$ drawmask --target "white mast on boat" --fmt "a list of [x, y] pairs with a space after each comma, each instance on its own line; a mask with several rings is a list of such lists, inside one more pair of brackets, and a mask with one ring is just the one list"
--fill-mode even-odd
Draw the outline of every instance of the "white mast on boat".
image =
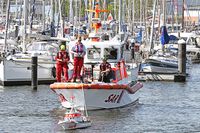
[[[121, 21], [122, 26], [123, 28], [123, 26], [125, 22], [126, 15], [125, 10], [125, 6], [126, 0], [123, 0], [122, 3], [121, 7], [122, 6], [121, 10], [122, 8], [121, 13], [122, 20]], [[123, 30], [125, 29], [122, 28], [122, 32], [125, 32]]]
[[78, 14], [79, 18], [79, 23], [80, 25], [81, 17], [81, 10], [82, 4], [81, 0], [79, 2], [79, 16]]
[[6, 16], [6, 20], [5, 31], [6, 29], [5, 34], [4, 45], [4, 49], [3, 50], [5, 54], [7, 51], [7, 39], [8, 31], [8, 27], [9, 21], [8, 23], [9, 19], [9, 16], [10, 12], [9, 14], [10, 10], [10, 0], [7, 1], [7, 7]]
[[117, 15], [117, 0], [114, 0], [114, 18], [116, 21]]
[[54, 12], [55, 14], [54, 10], [53, 5], [54, 7], [54, 0], [51, 0], [51, 17], [50, 18], [51, 24], [50, 28], [51, 26], [51, 37], [55, 36], [55, 32], [54, 19]]
[[77, 19], [78, 16], [78, 0], [75, 0], [75, 15], [74, 24], [77, 28], [77, 24], [78, 18]]
[[69, 17], [70, 24], [71, 22], [73, 24], [74, 20], [73, 22], [73, 15], [74, 17], [73, 12], [73, 6], [72, 5], [73, 1], [71, 0], [70, 0], [70, 4], [68, 5], [70, 5], [70, 9], [69, 14], [70, 12]]
[[[84, 3], [85, 9], [88, 9], [88, 0], [84, 0]], [[87, 21], [88, 17], [88, 12], [85, 12], [85, 24], [86, 24], [88, 20]], [[87, 20], [86, 18], [87, 16]]]
[[27, 29], [26, 31], [27, 27], [26, 29], [27, 25], [27, 2], [29, 1], [25, 0], [24, 1], [24, 11], [23, 9], [24, 15], [24, 26], [23, 35], [23, 39], [22, 52], [25, 52], [26, 50], [26, 45], [25, 47], [26, 43], [25, 45], [26, 41], [26, 39]]
[[185, 2], [185, 0], [182, 0], [182, 30], [184, 30], [184, 14], [185, 6], [184, 8]]
[[64, 34], [63, 20], [62, 13], [62, 5], [61, 0], [59, 0], [58, 5], [59, 3], [59, 9], [60, 23], [60, 30], [59, 31], [62, 38]]
[[43, 24], [42, 27], [42, 31], [45, 31], [45, 0], [43, 0], [42, 3], [42, 17], [43, 21], [42, 19]]
[[128, 9], [127, 13], [128, 12], [127, 14], [128, 18], [128, 29], [131, 29], [131, 14], [130, 16], [131, 10], [131, 1], [129, 0], [128, 1], [126, 4], [126, 8]]
[[134, 31], [134, 27], [135, 23], [134, 25], [135, 19], [135, 0], [133, 0], [132, 3], [132, 32]]
[[172, 32], [174, 32], [174, 7], [173, 0], [171, 0], [171, 22], [172, 28]]
[[[163, 27], [166, 26], [166, 0], [163, 0]], [[164, 45], [162, 45], [162, 51], [164, 51]]]
[[1, 0], [1, 15], [3, 18], [4, 10], [4, 0]]
[[140, 29], [142, 26], [142, 5], [143, 7], [142, 3], [143, 5], [143, 0], [140, 0]]
[[18, 0], [16, 0], [15, 5], [16, 7], [15, 18], [18, 19]]
[[[106, 0], [104, 0], [103, 5], [103, 9], [107, 9]], [[104, 12], [104, 13], [103, 17], [104, 15], [103, 19], [105, 22], [106, 18], [106, 12]]]
[[119, 0], [119, 10], [118, 14], [119, 12], [118, 18], [119, 16], [119, 34], [121, 34], [122, 30], [122, 13], [121, 15], [122, 7], [122, 0]]
[[153, 42], [154, 26], [155, 20], [156, 9], [157, 1], [157, 0], [154, 1], [153, 12], [153, 19], [151, 24], [151, 28], [150, 41], [150, 47], [149, 51], [150, 53], [153, 48], [154, 47]]
[[31, 15], [30, 24], [30, 35], [32, 32], [33, 19], [35, 12], [35, 0], [33, 0], [32, 7]]

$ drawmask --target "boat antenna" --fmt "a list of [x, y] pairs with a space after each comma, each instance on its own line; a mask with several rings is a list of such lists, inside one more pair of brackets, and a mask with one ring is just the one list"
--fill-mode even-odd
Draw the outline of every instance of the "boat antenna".
[[99, 15], [101, 12], [105, 12], [103, 13], [108, 12], [110, 11], [104, 9], [100, 9], [99, 6], [99, 2], [100, 4], [99, 0], [96, 0], [95, 5], [95, 9], [94, 10], [90, 9], [86, 9], [86, 11], [91, 12], [95, 13], [94, 14], [94, 15], [93, 22], [94, 20], [93, 25], [94, 30], [95, 28], [95, 32], [96, 34], [98, 30], [101, 26], [99, 21], [100, 21]]

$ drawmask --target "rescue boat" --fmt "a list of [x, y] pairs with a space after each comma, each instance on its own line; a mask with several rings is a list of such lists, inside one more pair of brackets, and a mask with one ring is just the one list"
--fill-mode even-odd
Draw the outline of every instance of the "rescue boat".
[[[131, 81], [131, 77], [127, 74], [125, 66], [124, 61], [120, 61], [118, 66], [117, 66], [113, 68], [112, 69], [114, 73], [114, 79], [109, 83], [94, 81], [90, 83], [77, 83], [61, 82], [57, 82], [50, 85], [50, 87], [54, 92], [58, 94], [60, 98], [61, 98], [66, 100], [61, 100], [61, 104], [66, 108], [71, 108], [72, 104], [70, 102], [70, 97], [73, 95], [75, 98], [74, 102], [73, 100], [73, 105], [77, 108], [81, 110], [84, 110], [84, 104], [86, 104], [88, 110], [106, 109], [117, 108], [125, 106], [130, 104], [133, 103], [138, 100], [138, 97], [136, 92], [143, 87], [143, 84], [137, 81]], [[82, 94], [84, 90], [84, 95], [82, 95]]]
[[[121, 35], [122, 34], [114, 36], [107, 31], [103, 31], [101, 27], [101, 20], [99, 17], [99, 12], [109, 12], [104, 9], [99, 9], [99, 5], [97, 0], [95, 6], [95, 10], [87, 10], [87, 11], [95, 13], [95, 17], [92, 20], [94, 31], [90, 32], [87, 39], [82, 41], [86, 48], [86, 54], [84, 58], [84, 67], [89, 70], [89, 74], [84, 76], [83, 82], [81, 83], [57, 82], [50, 85], [50, 87], [60, 98], [66, 100], [61, 100], [61, 104], [66, 108], [71, 108], [72, 105], [69, 98], [73, 95], [75, 98], [73, 105], [80, 110], [84, 110], [84, 106], [85, 104], [88, 110], [107, 109], [123, 107], [133, 103], [137, 101], [139, 97], [137, 92], [143, 87], [142, 83], [135, 80], [133, 82], [132, 76], [127, 74], [126, 68], [124, 60], [120, 60], [125, 56], [123, 53], [123, 48], [127, 39], [128, 35], [124, 33], [123, 39]], [[99, 62], [103, 57], [107, 57], [108, 61], [111, 65], [113, 73], [113, 77], [109, 83], [100, 82], [97, 80], [99, 72], [98, 67], [99, 69]], [[72, 49], [77, 40], [68, 42], [68, 49]], [[70, 60], [73, 64], [73, 55], [69, 53], [70, 57]], [[72, 71], [68, 73], [73, 73]], [[69, 79], [71, 76], [69, 74]], [[71, 67], [68, 68], [73, 68], [73, 66]]]

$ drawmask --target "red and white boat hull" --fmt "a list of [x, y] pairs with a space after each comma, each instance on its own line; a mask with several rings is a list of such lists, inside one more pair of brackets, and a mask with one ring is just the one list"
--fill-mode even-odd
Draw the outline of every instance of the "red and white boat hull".
[[[106, 109], [117, 108], [125, 106], [130, 104], [136, 101], [139, 97], [137, 93], [136, 92], [143, 86], [141, 83], [137, 82], [136, 84], [131, 87], [127, 89], [112, 89], [107, 88], [105, 89], [100, 87], [97, 89], [91, 88], [85, 89], [87, 88], [81, 89], [68, 89], [62, 88], [64, 89], [58, 88], [50, 88], [54, 91], [60, 96], [62, 105], [67, 108], [70, 108], [70, 100], [73, 96], [73, 102], [74, 106], [82, 110], [84, 109], [84, 104], [86, 104], [88, 110]], [[71, 84], [69, 83], [62, 83], [65, 84]], [[54, 83], [54, 86], [56, 86], [56, 83]], [[84, 94], [83, 92], [84, 90]]]

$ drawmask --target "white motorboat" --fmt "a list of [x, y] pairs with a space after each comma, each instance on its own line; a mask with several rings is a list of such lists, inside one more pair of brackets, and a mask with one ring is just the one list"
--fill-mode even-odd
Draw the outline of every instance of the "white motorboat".
[[10, 54], [7, 56], [1, 58], [0, 63], [0, 81], [2, 85], [27, 85], [31, 83], [31, 58], [32, 54], [37, 54], [38, 58], [38, 82], [39, 84], [44, 83], [51, 83], [55, 81], [55, 76], [54, 72], [55, 64], [54, 57], [58, 50], [58, 44], [50, 42], [45, 41], [42, 41], [38, 42], [34, 42], [28, 45], [27, 46], [27, 51], [24, 53], [16, 53]]
[[[109, 83], [99, 82], [94, 79], [91, 83], [87, 82], [83, 83], [68, 83], [62, 82], [58, 83], [58, 82], [51, 84], [50, 87], [58, 96], [62, 95], [66, 100], [67, 101], [61, 101], [61, 104], [66, 108], [71, 108], [70, 98], [72, 94], [75, 98], [74, 103], [73, 101], [74, 106], [81, 110], [84, 110], [83, 106], [84, 104], [84, 100], [88, 110], [107, 109], [123, 107], [133, 103], [137, 101], [139, 99], [138, 92], [143, 86], [142, 83], [141, 83], [137, 81], [133, 81], [133, 79], [131, 79], [131, 76], [127, 75], [126, 69], [123, 61], [120, 61], [120, 66], [112, 68], [114, 72], [114, 76], [112, 82]], [[85, 96], [81, 95], [82, 91], [83, 89]]]

